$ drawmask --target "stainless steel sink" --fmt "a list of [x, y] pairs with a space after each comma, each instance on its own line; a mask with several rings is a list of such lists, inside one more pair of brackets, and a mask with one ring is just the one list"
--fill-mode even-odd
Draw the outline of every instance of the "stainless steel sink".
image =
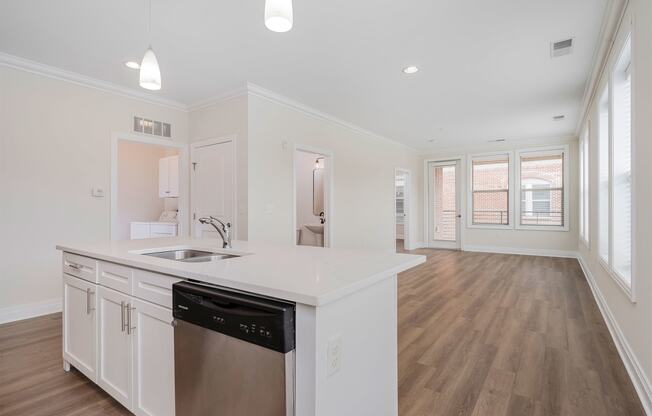
[[207, 262], [226, 259], [230, 258], [239, 257], [238, 255], [219, 253], [189, 249], [179, 249], [181, 250], [160, 251], [162, 252], [143, 253], [143, 255], [165, 259], [184, 262]]

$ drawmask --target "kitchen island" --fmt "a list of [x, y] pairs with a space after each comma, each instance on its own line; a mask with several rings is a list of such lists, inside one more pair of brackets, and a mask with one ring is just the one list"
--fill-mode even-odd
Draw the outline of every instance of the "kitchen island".
[[[172, 312], [172, 285], [177, 282], [188, 281], [295, 304], [295, 340], [293, 386], [293, 405], [288, 408], [288, 415], [397, 415], [397, 274], [424, 262], [426, 257], [377, 251], [330, 249], [301, 246], [285, 246], [235, 241], [232, 248], [223, 249], [220, 241], [209, 239], [165, 238], [147, 240], [111, 241], [89, 244], [63, 244], [56, 247], [63, 252], [64, 292], [64, 369], [73, 366], [90, 378], [135, 414], [174, 415], [174, 332]], [[191, 249], [216, 254], [210, 261], [179, 261], [156, 257], [150, 254]]]

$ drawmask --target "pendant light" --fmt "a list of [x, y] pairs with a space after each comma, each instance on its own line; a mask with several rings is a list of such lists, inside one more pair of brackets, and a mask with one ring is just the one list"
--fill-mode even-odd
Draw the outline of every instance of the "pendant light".
[[[139, 83], [141, 87], [150, 90], [161, 90], [161, 76], [158, 61], [154, 52], [150, 45], [144, 55], [140, 66]], [[149, 0], [148, 38], [151, 40], [151, 0]]]
[[265, 24], [268, 29], [274, 32], [286, 32], [292, 29], [293, 21], [293, 17], [292, 0], [266, 0], [265, 5]]

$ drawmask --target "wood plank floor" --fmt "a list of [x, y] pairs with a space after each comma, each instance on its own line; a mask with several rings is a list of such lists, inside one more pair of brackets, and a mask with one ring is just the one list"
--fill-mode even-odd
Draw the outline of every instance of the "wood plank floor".
[[[575, 260], [448, 251], [417, 250], [428, 257], [427, 263], [399, 276], [399, 412], [401, 416], [418, 415], [576, 415], [645, 415], [585, 281]], [[61, 317], [56, 314], [0, 326], [0, 415], [129, 415], [126, 410], [78, 372], [65, 373], [62, 369], [61, 352]]]

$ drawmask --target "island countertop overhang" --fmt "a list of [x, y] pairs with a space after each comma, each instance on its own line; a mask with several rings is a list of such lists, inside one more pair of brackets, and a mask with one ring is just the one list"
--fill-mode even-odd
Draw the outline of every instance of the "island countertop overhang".
[[[213, 239], [201, 239], [177, 237], [171, 238], [64, 244], [57, 245], [57, 249], [66, 252], [185, 279], [192, 279], [206, 283], [313, 306], [320, 306], [330, 303], [425, 262], [425, 256], [419, 255], [388, 253], [381, 250], [356, 250], [270, 244], [234, 241], [231, 249], [222, 249], [220, 241]], [[147, 256], [138, 253], [184, 248], [236, 254], [240, 257], [201, 263], [187, 263]]]

